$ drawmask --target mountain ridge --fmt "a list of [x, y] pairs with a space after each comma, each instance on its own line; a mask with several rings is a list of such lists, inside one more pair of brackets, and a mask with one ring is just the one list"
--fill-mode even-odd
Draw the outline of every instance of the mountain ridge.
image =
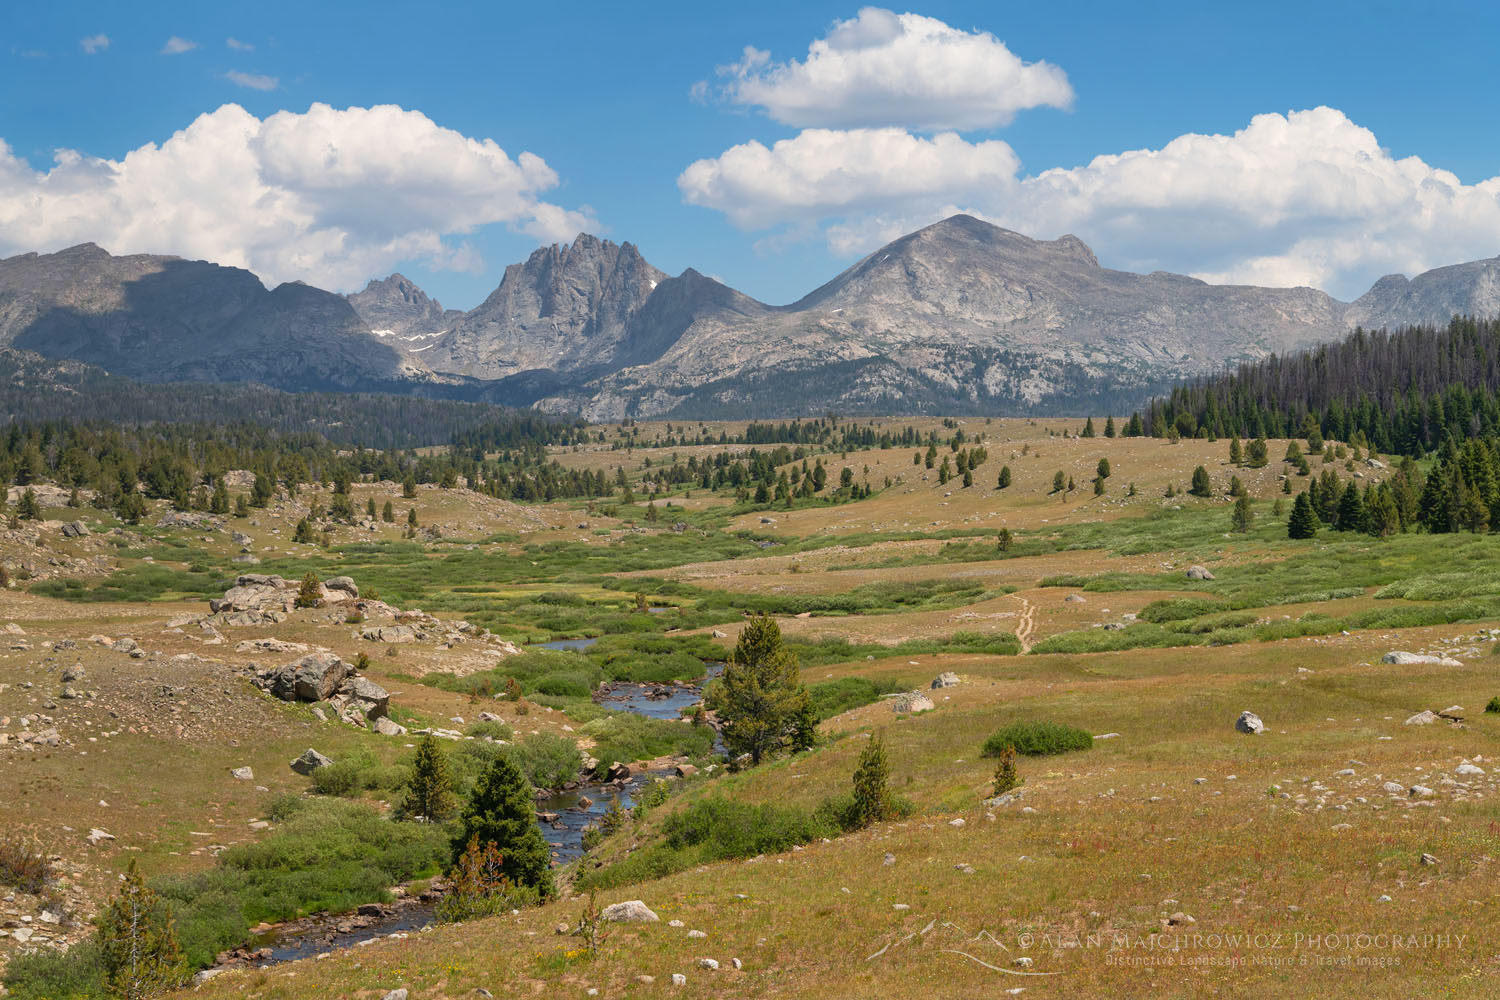
[[1388, 275], [1350, 304], [1315, 289], [1217, 285], [1165, 271], [1142, 274], [1105, 268], [1081, 238], [1038, 240], [959, 214], [900, 237], [861, 259], [787, 306], [767, 305], [690, 267], [674, 278], [651, 265], [636, 246], [581, 233], [572, 243], [552, 244], [507, 267], [498, 287], [472, 311], [450, 310], [398, 272], [345, 297], [293, 281], [268, 290], [250, 271], [169, 256], [113, 255], [93, 244], [0, 260], [0, 345], [85, 361], [125, 375], [155, 381], [252, 381], [291, 390], [384, 391], [525, 405], [602, 420], [634, 416], [789, 416], [835, 409], [848, 413], [896, 412], [1049, 413], [1133, 406], [1181, 379], [1336, 339], [1350, 328], [1446, 323], [1453, 314], [1500, 315], [1500, 257], [1451, 265], [1408, 278]]

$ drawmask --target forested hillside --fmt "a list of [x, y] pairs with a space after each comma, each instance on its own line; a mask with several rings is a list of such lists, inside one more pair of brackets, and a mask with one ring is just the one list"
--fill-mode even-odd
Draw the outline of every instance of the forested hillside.
[[1446, 438], [1488, 437], [1500, 433], [1500, 321], [1456, 317], [1446, 328], [1410, 327], [1391, 332], [1356, 331], [1343, 340], [1308, 351], [1240, 365], [1235, 371], [1192, 382], [1151, 403], [1127, 431], [1166, 437], [1174, 428], [1181, 436], [1306, 437], [1315, 428], [1322, 437], [1343, 441], [1365, 440], [1379, 452], [1418, 456], [1439, 447]]

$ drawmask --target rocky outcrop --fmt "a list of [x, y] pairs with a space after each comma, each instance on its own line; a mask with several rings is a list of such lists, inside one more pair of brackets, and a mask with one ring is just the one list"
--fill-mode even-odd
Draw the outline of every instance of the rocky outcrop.
[[390, 694], [379, 685], [357, 674], [353, 666], [331, 652], [318, 652], [280, 667], [257, 670], [253, 679], [256, 685], [278, 699], [291, 702], [328, 702], [343, 721], [362, 727], [388, 716]]

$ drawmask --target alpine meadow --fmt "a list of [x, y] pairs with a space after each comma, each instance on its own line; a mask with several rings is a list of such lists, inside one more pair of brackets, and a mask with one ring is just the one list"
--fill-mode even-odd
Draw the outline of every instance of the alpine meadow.
[[1500, 354], [1500, 144], [1474, 132], [1500, 82], [1486, 63], [1445, 57], [1453, 25], [1493, 38], [1500, 14], [1461, 2], [1418, 13], [1297, 8], [1022, 11], [964, 2], [925, 12], [796, 4], [668, 11], [323, 5], [129, 10], [91, 1], [9, 15], [0, 154], [0, 993], [13, 1000], [583, 998], [1495, 997], [1500, 981]]

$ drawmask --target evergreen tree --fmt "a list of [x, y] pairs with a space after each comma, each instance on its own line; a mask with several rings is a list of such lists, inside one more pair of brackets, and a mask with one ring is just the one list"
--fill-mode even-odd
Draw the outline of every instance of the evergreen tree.
[[452, 812], [454, 805], [451, 774], [447, 757], [434, 736], [428, 733], [417, 746], [411, 774], [406, 784], [406, 796], [403, 806], [404, 814], [413, 817], [420, 817], [428, 821], [442, 821]]
[[1093, 423], [1092, 418], [1088, 417], [1080, 436], [1084, 438], [1095, 438], [1095, 429]]
[[972, 469], [965, 469], [963, 473], [963, 488], [971, 488], [973, 484], [973, 474]]
[[1112, 416], [1107, 417], [1103, 435], [1107, 438], [1112, 438], [1116, 437], [1116, 427]]
[[1105, 479], [1110, 478], [1111, 472], [1110, 464], [1107, 458], [1101, 458], [1098, 463], [1097, 468], [1097, 475], [1099, 479]]
[[503, 875], [515, 884], [535, 889], [543, 899], [551, 898], [555, 890], [550, 864], [550, 850], [537, 825], [533, 788], [508, 752], [495, 758], [479, 779], [461, 816], [459, 833], [453, 842], [455, 863], [470, 842], [494, 843], [503, 858], [501, 865]]
[[895, 811], [889, 785], [889, 764], [881, 735], [877, 733], [870, 738], [860, 754], [853, 778], [853, 798], [849, 825], [854, 828], [864, 828], [873, 823], [894, 819]]
[[1232, 513], [1232, 529], [1236, 532], [1244, 533], [1250, 531], [1253, 524], [1254, 514], [1248, 495], [1241, 493], [1235, 503]]
[[1400, 531], [1402, 527], [1400, 513], [1393, 495], [1393, 491], [1384, 483], [1375, 493], [1374, 502], [1369, 505], [1368, 533], [1376, 537], [1383, 538]]
[[1008, 465], [1004, 465], [1000, 471], [998, 479], [998, 489], [1006, 489], [1011, 485], [1012, 479], [1011, 471]]
[[1009, 551], [1013, 543], [1013, 534], [1008, 528], [1002, 527], [997, 535], [997, 550], [1003, 553]]
[[993, 780], [992, 792], [994, 796], [999, 796], [1011, 791], [1024, 782], [1017, 776], [1016, 761], [1017, 754], [1014, 746], [1008, 746], [1000, 752]]
[[301, 582], [298, 594], [295, 600], [295, 606], [299, 608], [314, 608], [320, 606], [322, 599], [322, 587], [316, 573], [308, 571]]
[[413, 499], [416, 495], [416, 479], [413, 473], [409, 473], [403, 478], [402, 496], [406, 499]]
[[715, 695], [725, 744], [735, 753], [749, 753], [754, 764], [787, 744], [789, 732], [808, 696], [799, 676], [795, 658], [785, 648], [779, 627], [770, 616], [760, 615], [748, 621], [728, 659]]
[[1230, 462], [1237, 467], [1243, 465], [1243, 448], [1239, 437], [1236, 435], [1231, 438], [1229, 453]]
[[1292, 539], [1309, 539], [1315, 536], [1318, 526], [1318, 519], [1306, 490], [1297, 494], [1288, 523], [1288, 537]]
[[230, 499], [227, 485], [222, 477], [218, 477], [215, 481], [210, 508], [212, 513], [219, 515], [227, 515], [230, 510]]
[[1059, 470], [1054, 475], [1051, 493], [1058, 493], [1067, 488], [1068, 479], [1063, 471]]
[[1268, 445], [1264, 436], [1259, 436], [1248, 445], [1246, 451], [1246, 465], [1251, 468], [1262, 468], [1268, 464]]
[[244, 518], [248, 517], [250, 512], [249, 505], [247, 498], [244, 494], [238, 494], [235, 500], [234, 516], [237, 518]]
[[1190, 493], [1195, 496], [1202, 497], [1209, 497], [1212, 493], [1212, 484], [1208, 473], [1205, 467], [1201, 465], [1196, 467], [1192, 475]]
[[406, 523], [408, 527], [413, 529], [418, 526], [418, 518], [414, 507], [409, 509]]
[[124, 1000], [139, 1000], [159, 996], [180, 986], [186, 978], [186, 969], [170, 909], [145, 883], [132, 857], [118, 893], [97, 917], [98, 939], [106, 985], [111, 994]]
[[268, 477], [260, 473], [256, 473], [251, 493], [250, 505], [259, 508], [266, 508], [276, 492], [274, 486]]
[[382, 509], [381, 518], [386, 523], [395, 523], [393, 502], [387, 499]]
[[1337, 508], [1335, 525], [1337, 530], [1344, 532], [1352, 531], [1364, 533], [1369, 529], [1368, 514], [1360, 491], [1351, 480], [1344, 489]]
[[293, 539], [294, 543], [301, 544], [312, 544], [314, 541], [314, 532], [311, 524], [308, 518], [302, 518], [297, 524], [294, 531]]
[[374, 496], [367, 497], [366, 511], [366, 515], [368, 519], [372, 520], [376, 519], [378, 515], [376, 503]]
[[24, 491], [19, 499], [16, 511], [17, 516], [23, 520], [40, 520], [41, 512], [35, 490], [29, 486]]

